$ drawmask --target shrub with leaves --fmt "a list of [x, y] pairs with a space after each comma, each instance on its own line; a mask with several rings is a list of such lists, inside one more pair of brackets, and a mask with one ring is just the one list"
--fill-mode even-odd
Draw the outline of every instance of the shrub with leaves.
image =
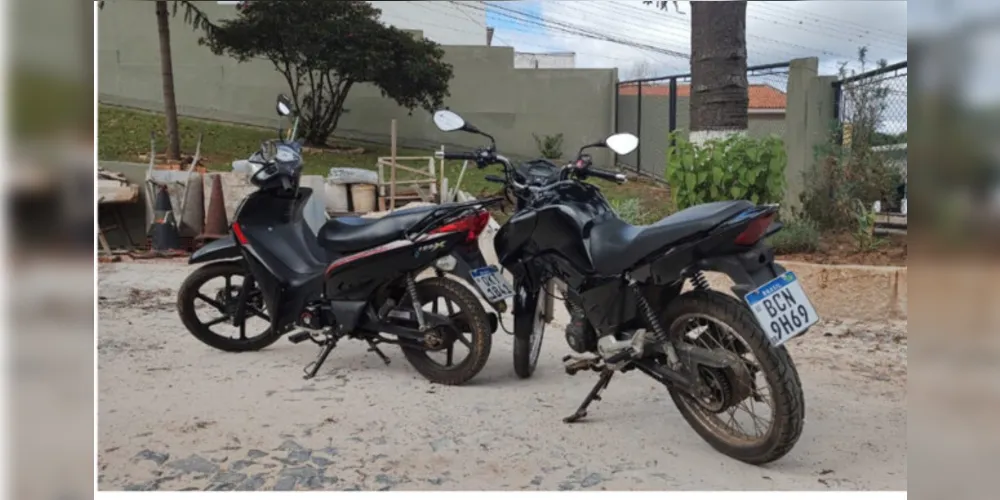
[[819, 247], [820, 232], [817, 224], [809, 218], [799, 217], [784, 222], [783, 227], [780, 231], [769, 237], [767, 241], [774, 249], [777, 254], [806, 253], [815, 252]]
[[784, 143], [777, 135], [761, 139], [736, 134], [720, 140], [711, 140], [697, 146], [676, 132], [671, 135], [675, 145], [668, 148], [666, 178], [670, 185], [673, 198], [680, 209], [707, 202], [740, 199], [750, 200], [754, 203], [776, 203], [781, 201], [784, 193], [787, 158]]
[[533, 134], [539, 152], [543, 158], [553, 160], [561, 159], [563, 154], [562, 148], [563, 140], [563, 134], [561, 133], [554, 135], [550, 135], [540, 136]]
[[854, 210], [855, 226], [852, 233], [860, 251], [867, 252], [875, 250], [884, 244], [885, 241], [874, 234], [874, 230], [876, 221], [876, 214], [873, 209], [860, 200], [854, 200]]
[[[879, 132], [890, 89], [880, 77], [852, 82], [842, 88], [846, 109], [844, 118], [846, 127], [839, 123], [834, 124], [827, 142], [816, 149], [816, 161], [806, 172], [803, 192], [801, 196], [802, 210], [824, 229], [844, 230], [852, 228], [857, 219], [856, 199], [870, 206], [874, 201], [894, 199], [895, 191], [902, 181], [902, 172], [889, 158], [873, 148], [885, 142], [884, 133]], [[860, 72], [870, 68], [866, 58], [867, 50], [862, 47], [859, 51]], [[841, 65], [840, 79], [856, 75], [856, 71], [847, 72], [846, 65]], [[877, 65], [884, 68], [887, 62], [881, 59]], [[850, 135], [845, 137], [844, 128], [850, 128]]]
[[626, 199], [613, 199], [608, 202], [617, 215], [623, 220], [633, 225], [645, 225], [654, 222], [656, 218], [654, 214], [643, 207], [639, 199], [635, 198], [628, 198]]

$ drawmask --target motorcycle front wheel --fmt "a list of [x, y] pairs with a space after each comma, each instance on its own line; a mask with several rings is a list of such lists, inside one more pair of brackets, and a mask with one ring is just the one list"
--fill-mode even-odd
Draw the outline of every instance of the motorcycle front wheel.
[[514, 331], [513, 358], [514, 369], [517, 376], [522, 379], [531, 378], [536, 368], [546, 327], [545, 315], [546, 283], [540, 289], [533, 291], [524, 290], [527, 298], [522, 301], [519, 297], [522, 290], [517, 290], [514, 307], [514, 315], [515, 327]]
[[[188, 276], [179, 288], [177, 302], [178, 313], [187, 330], [196, 338], [207, 345], [226, 352], [243, 352], [260, 350], [269, 346], [280, 338], [282, 334], [273, 332], [259, 288], [251, 287], [246, 303], [246, 319], [242, 326], [232, 324], [238, 304], [241, 289], [247, 281], [246, 271], [239, 261], [221, 261], [207, 264], [197, 269]], [[220, 288], [216, 290], [207, 290], [209, 282], [215, 282]]]

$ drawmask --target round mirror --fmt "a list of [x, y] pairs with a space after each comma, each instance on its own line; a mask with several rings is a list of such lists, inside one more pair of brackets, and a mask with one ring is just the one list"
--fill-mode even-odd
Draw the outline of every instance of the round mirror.
[[609, 149], [620, 155], [625, 155], [630, 153], [638, 147], [639, 139], [635, 136], [629, 133], [621, 133], [612, 135], [605, 140], [605, 143]]
[[434, 113], [433, 118], [435, 125], [442, 131], [448, 132], [462, 129], [465, 125], [464, 120], [457, 114], [449, 110], [439, 110]]
[[280, 116], [289, 116], [292, 112], [292, 106], [291, 102], [289, 98], [283, 94], [280, 94], [277, 99], [276, 110]]

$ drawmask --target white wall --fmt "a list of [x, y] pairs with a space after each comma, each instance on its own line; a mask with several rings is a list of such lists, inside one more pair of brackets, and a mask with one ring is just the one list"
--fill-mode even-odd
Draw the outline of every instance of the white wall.
[[534, 68], [543, 69], [566, 68], [575, 68], [575, 53], [553, 53], [549, 54], [543, 53], [529, 53], [515, 52], [515, 68]]
[[[443, 45], [472, 45], [481, 46], [486, 45], [486, 15], [484, 11], [456, 5], [449, 2], [439, 1], [402, 2], [396, 1], [372, 1], [371, 3], [382, 11], [382, 21], [401, 29], [422, 30], [424, 37]], [[464, 1], [458, 4], [482, 5], [481, 2]]]

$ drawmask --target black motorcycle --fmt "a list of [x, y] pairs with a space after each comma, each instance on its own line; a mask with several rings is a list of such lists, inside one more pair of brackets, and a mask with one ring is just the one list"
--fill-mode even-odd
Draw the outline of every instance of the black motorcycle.
[[[363, 340], [388, 365], [389, 359], [377, 346], [383, 343], [399, 345], [408, 361], [428, 380], [456, 386], [470, 380], [485, 366], [498, 322], [497, 314], [487, 314], [475, 293], [444, 274], [454, 272], [471, 282], [484, 283], [499, 274], [496, 268], [485, 265], [476, 240], [489, 221], [488, 204], [500, 202], [501, 198], [399, 210], [380, 218], [343, 217], [330, 219], [314, 234], [303, 217], [303, 210], [313, 191], [299, 185], [302, 167], [301, 143], [294, 140], [298, 118], [288, 139], [267, 141], [250, 158], [250, 182], [259, 188], [240, 202], [228, 236], [205, 245], [191, 256], [189, 264], [207, 263], [188, 276], [178, 292], [178, 309], [183, 323], [194, 336], [211, 347], [230, 352], [256, 351], [270, 345], [287, 333], [294, 344], [310, 340], [320, 346], [318, 358], [305, 368], [305, 378], [313, 378], [339, 340], [345, 337]], [[211, 328], [225, 324], [238, 329], [238, 338], [219, 335]], [[282, 117], [293, 113], [288, 97], [278, 97], [277, 110]], [[202, 293], [203, 286], [213, 278], [225, 281], [217, 293]], [[262, 319], [261, 331], [248, 335], [247, 320]], [[417, 281], [418, 274], [434, 268], [436, 276]], [[197, 313], [215, 310], [215, 317], [204, 321]], [[467, 352], [464, 358], [455, 359], [456, 347]]]
[[[666, 386], [677, 408], [698, 434], [720, 452], [747, 463], [762, 464], [784, 457], [800, 437], [804, 420], [804, 401], [798, 373], [783, 343], [800, 335], [819, 320], [796, 277], [774, 261], [773, 251], [763, 239], [782, 227], [773, 221], [779, 207], [742, 201], [714, 202], [687, 208], [648, 226], [632, 226], [618, 217], [596, 186], [582, 181], [590, 177], [621, 183], [626, 177], [594, 168], [586, 149], [603, 146], [625, 155], [638, 145], [637, 137], [620, 133], [581, 149], [575, 161], [532, 183], [491, 145], [471, 153], [451, 153], [448, 158], [474, 160], [481, 169], [497, 163], [503, 167], [503, 181], [521, 202], [521, 207], [495, 235], [495, 249], [500, 262], [514, 277], [515, 338], [530, 339], [532, 322], [545, 281], [556, 278], [567, 285], [564, 298], [573, 319], [565, 332], [570, 348], [584, 356], [568, 356], [563, 360], [568, 374], [590, 369], [600, 373], [599, 380], [567, 423], [579, 421], [617, 371], [638, 370]], [[434, 121], [442, 131], [464, 131], [486, 135], [450, 111], [437, 111]], [[732, 296], [709, 288], [704, 271], [722, 272], [733, 280]], [[735, 412], [748, 412], [751, 431], [744, 429]], [[756, 406], [768, 406], [768, 415], [757, 416]], [[693, 290], [681, 293], [686, 281], [693, 283]]]

